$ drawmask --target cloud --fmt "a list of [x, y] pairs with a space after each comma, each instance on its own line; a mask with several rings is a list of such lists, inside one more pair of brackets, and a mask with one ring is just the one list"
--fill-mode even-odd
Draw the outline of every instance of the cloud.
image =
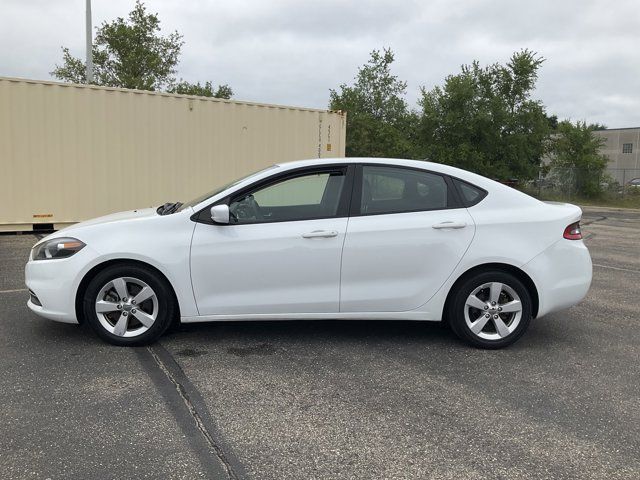
[[[158, 12], [165, 32], [179, 30], [186, 40], [178, 75], [185, 79], [231, 84], [238, 99], [326, 108], [329, 89], [350, 82], [373, 48], [391, 47], [396, 53], [395, 74], [409, 82], [408, 101], [414, 105], [422, 85], [428, 88], [441, 84], [446, 75], [458, 72], [461, 64], [477, 59], [483, 64], [506, 61], [514, 51], [528, 47], [546, 58], [535, 95], [558, 117], [606, 123], [610, 127], [637, 126], [640, 103], [640, 68], [636, 48], [640, 43], [640, 12], [635, 1], [621, 0], [613, 4], [604, 1], [546, 0], [531, 2], [508, 0], [353, 1], [327, 0], [322, 2], [293, 0], [269, 1], [260, 0], [208, 1], [147, 0], [149, 10]], [[61, 60], [60, 45], [68, 46], [78, 57], [84, 54], [84, 1], [80, 0], [1, 0], [0, 39], [5, 46], [0, 53], [0, 75], [47, 79], [55, 63]], [[94, 26], [118, 16], [127, 16], [134, 0], [93, 1]]]

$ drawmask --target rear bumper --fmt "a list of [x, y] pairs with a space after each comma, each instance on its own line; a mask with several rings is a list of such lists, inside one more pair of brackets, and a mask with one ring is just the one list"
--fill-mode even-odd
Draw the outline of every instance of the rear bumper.
[[581, 240], [571, 240], [561, 239], [523, 266], [523, 270], [532, 278], [538, 290], [539, 300], [538, 317], [575, 305], [585, 297], [590, 287], [592, 279], [592, 263], [588, 249]]

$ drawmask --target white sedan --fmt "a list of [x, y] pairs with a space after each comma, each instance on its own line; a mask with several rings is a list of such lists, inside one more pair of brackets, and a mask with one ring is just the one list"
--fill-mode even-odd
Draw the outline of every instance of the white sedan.
[[576, 304], [586, 295], [592, 279], [592, 263], [580, 231], [581, 208], [567, 204], [545, 203], [482, 176], [445, 165], [411, 160], [349, 158], [345, 159], [300, 161], [273, 166], [184, 204], [179, 203], [109, 215], [67, 227], [36, 243], [26, 266], [26, 283], [30, 291], [29, 308], [40, 316], [67, 323], [88, 322], [102, 339], [118, 345], [141, 345], [155, 340], [173, 323], [237, 320], [334, 319], [446, 321], [460, 338], [480, 348], [506, 347], [522, 336], [532, 319]]

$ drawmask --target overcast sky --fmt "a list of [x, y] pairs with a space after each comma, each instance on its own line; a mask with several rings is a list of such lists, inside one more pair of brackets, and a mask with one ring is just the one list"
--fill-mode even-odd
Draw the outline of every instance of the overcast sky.
[[[302, 0], [147, 0], [148, 9], [159, 14], [165, 33], [177, 29], [185, 40], [178, 76], [190, 81], [210, 81], [232, 85], [235, 99], [313, 107], [326, 108], [330, 89], [353, 79], [359, 65], [365, 63], [371, 50], [389, 46], [396, 53], [395, 74], [408, 82], [407, 100], [413, 107], [422, 85], [430, 88], [441, 83], [446, 75], [458, 72], [461, 64], [477, 59], [483, 64], [506, 61], [513, 51], [528, 47], [546, 58], [535, 95], [544, 102], [548, 110], [562, 118], [583, 119], [613, 127], [640, 126], [640, 6], [637, 0], [598, 1], [594, 0], [431, 0], [417, 1], [383, 0], [376, 1]], [[84, 0], [0, 0], [0, 76], [51, 79], [49, 73], [61, 57], [60, 46], [68, 46], [76, 56], [84, 56]], [[135, 0], [92, 0], [94, 26], [118, 16], [127, 16]]]

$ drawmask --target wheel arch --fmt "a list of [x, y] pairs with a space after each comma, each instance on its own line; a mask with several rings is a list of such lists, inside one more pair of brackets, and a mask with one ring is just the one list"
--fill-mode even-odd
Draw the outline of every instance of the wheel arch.
[[496, 270], [512, 274], [523, 283], [531, 295], [532, 307], [532, 318], [536, 318], [539, 310], [539, 295], [537, 287], [529, 275], [521, 269], [513, 265], [495, 262], [477, 265], [469, 269], [459, 276], [450, 288], [445, 301], [443, 312], [443, 318], [448, 317], [449, 305], [452, 300], [454, 293], [460, 285], [470, 277], [483, 271]]
[[76, 318], [79, 324], [83, 324], [85, 320], [83, 312], [83, 298], [87, 288], [92, 279], [102, 271], [107, 268], [116, 265], [132, 265], [144, 267], [151, 270], [166, 282], [170, 289], [177, 311], [177, 319], [180, 319], [180, 305], [174, 288], [172, 284], [163, 272], [149, 263], [143, 261], [131, 259], [122, 258], [120, 259], [113, 259], [105, 261], [94, 266], [86, 273], [80, 282], [77, 289], [75, 299], [75, 308]]

